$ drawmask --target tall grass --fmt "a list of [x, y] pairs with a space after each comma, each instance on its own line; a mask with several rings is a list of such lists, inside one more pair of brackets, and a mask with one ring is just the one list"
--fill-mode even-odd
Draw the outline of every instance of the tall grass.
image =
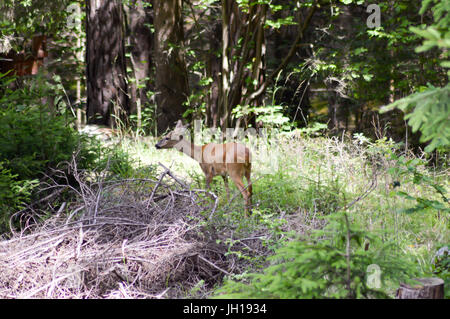
[[[351, 221], [360, 225], [368, 231], [383, 233], [382, 242], [394, 242], [399, 254], [406, 254], [415, 258], [418, 266], [422, 272], [430, 272], [432, 257], [438, 248], [449, 242], [448, 216], [436, 210], [430, 209], [406, 214], [404, 210], [414, 205], [412, 201], [395, 194], [400, 190], [414, 196], [433, 198], [437, 196], [428, 185], [414, 184], [409, 174], [397, 175], [394, 167], [399, 164], [388, 155], [397, 152], [395, 144], [382, 139], [376, 143], [366, 143], [359, 138], [342, 140], [337, 138], [300, 136], [295, 134], [285, 134], [264, 142], [269, 152], [262, 152], [260, 148], [253, 149], [252, 179], [253, 183], [253, 214], [249, 221], [243, 218], [243, 202], [236, 187], [230, 183], [233, 201], [227, 202], [222, 180], [217, 178], [212, 190], [219, 196], [220, 202], [219, 206], [233, 212], [223, 223], [237, 223], [238, 227], [257, 227], [258, 223], [278, 222], [286, 216], [307, 216], [301, 220], [306, 224], [314, 218], [335, 213], [351, 203], [351, 207], [346, 210]], [[137, 142], [124, 142], [123, 147], [143, 165], [155, 165], [160, 162], [169, 167], [179, 176], [199, 187], [204, 187], [204, 177], [197, 162], [176, 150], [156, 150], [154, 146], [156, 138], [144, 138]], [[450, 182], [447, 174], [427, 167], [424, 160], [417, 168], [440, 183], [447, 190]], [[370, 187], [374, 188], [368, 193]]]

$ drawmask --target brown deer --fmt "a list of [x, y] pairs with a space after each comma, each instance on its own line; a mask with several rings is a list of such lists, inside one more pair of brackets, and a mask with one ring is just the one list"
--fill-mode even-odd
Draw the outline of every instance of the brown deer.
[[[158, 149], [166, 149], [175, 148], [199, 162], [200, 166], [206, 177], [206, 186], [208, 189], [213, 177], [219, 175], [223, 178], [227, 194], [227, 198], [229, 198], [228, 178], [228, 174], [241, 193], [245, 201], [245, 215], [248, 216], [251, 206], [252, 187], [251, 178], [251, 155], [250, 151], [245, 145], [237, 143], [231, 143], [219, 144], [211, 143], [203, 145], [196, 145], [183, 137], [187, 127], [179, 120], [174, 130], [165, 135], [155, 146]], [[247, 188], [243, 182], [244, 175], [247, 180]]]

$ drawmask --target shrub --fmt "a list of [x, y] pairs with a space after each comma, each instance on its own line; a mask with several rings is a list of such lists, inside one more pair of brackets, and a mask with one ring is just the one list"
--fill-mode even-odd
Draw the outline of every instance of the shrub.
[[53, 116], [47, 111], [31, 106], [20, 110], [9, 107], [0, 109], [0, 159], [6, 161], [9, 169], [21, 179], [26, 179], [33, 178], [48, 167], [56, 166], [59, 162], [69, 160], [73, 152], [78, 146], [80, 140], [76, 132], [65, 124], [63, 117]]
[[445, 292], [445, 298], [448, 299], [450, 298], [450, 257], [449, 253], [448, 246], [443, 246], [436, 254], [433, 259], [432, 267], [433, 275], [434, 275], [444, 280], [445, 284], [444, 290]]
[[12, 174], [10, 169], [5, 168], [3, 163], [0, 160], [0, 234], [6, 232], [8, 228], [10, 212], [22, 208], [22, 204], [27, 201], [30, 197], [32, 189], [37, 185], [37, 180], [17, 180], [17, 175]]
[[[0, 74], [0, 85], [3, 89], [0, 93], [0, 220], [0, 232], [4, 232], [7, 228], [11, 214], [23, 207], [31, 198], [31, 190], [45, 174], [51, 174], [51, 168], [65, 169], [61, 163], [68, 162], [77, 154], [77, 167], [81, 169], [102, 171], [106, 169], [114, 174], [128, 177], [132, 171], [131, 161], [127, 153], [116, 147], [106, 148], [95, 138], [79, 134], [72, 126], [73, 116], [67, 112], [68, 106], [62, 102], [63, 90], [58, 78], [54, 79], [55, 84], [40, 76], [26, 80], [15, 89], [10, 88], [14, 78], [7, 78]], [[52, 99], [54, 103], [43, 103]]]
[[80, 140], [78, 133], [70, 126], [71, 117], [66, 111], [67, 105], [61, 102], [62, 86], [56, 80], [55, 84], [41, 76], [27, 80], [20, 80], [24, 83], [15, 83], [16, 89], [10, 89], [11, 83], [16, 79], [12, 77], [8, 78], [0, 76], [0, 84], [4, 89], [0, 98], [0, 160], [4, 161], [8, 168], [21, 180], [34, 178], [48, 167], [55, 167], [59, 162], [69, 160], [74, 150], [78, 147]]
[[[365, 298], [388, 297], [389, 286], [400, 281], [408, 280], [412, 274], [416, 272], [409, 260], [397, 254], [390, 243], [379, 243], [380, 237], [365, 231], [354, 225], [350, 226], [346, 214], [339, 213], [327, 216], [328, 224], [323, 230], [318, 230], [313, 233], [312, 239], [302, 238], [291, 241], [277, 250], [273, 256], [269, 258], [272, 264], [262, 273], [255, 273], [245, 276], [243, 281], [227, 281], [223, 287], [218, 290], [218, 296], [226, 298]], [[372, 265], [377, 265], [381, 271], [382, 290], [373, 285], [368, 276]]]

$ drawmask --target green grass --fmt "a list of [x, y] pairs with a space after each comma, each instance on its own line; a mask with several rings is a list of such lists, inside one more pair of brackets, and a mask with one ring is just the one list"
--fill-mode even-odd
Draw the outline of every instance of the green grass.
[[[268, 160], [259, 157], [256, 150], [253, 158], [252, 173], [254, 200], [255, 207], [262, 210], [282, 211], [289, 214], [302, 210], [315, 211], [321, 214], [329, 214], [364, 193], [371, 183], [372, 169], [367, 150], [364, 146], [331, 138], [286, 138], [278, 141], [270, 152], [272, 163], [274, 158], [279, 162], [275, 171]], [[396, 237], [405, 240], [406, 246], [431, 245], [435, 242], [448, 242], [448, 217], [431, 211], [408, 214], [398, 212], [413, 205], [411, 201], [392, 194], [392, 178], [388, 171], [390, 162], [378, 164], [377, 186], [371, 193], [351, 209], [352, 217], [363, 222], [369, 230], [380, 228], [392, 228]], [[157, 166], [157, 173], [164, 171], [162, 167], [158, 166], [158, 161], [170, 168], [173, 172], [196, 187], [205, 188], [204, 176], [197, 162], [189, 157], [175, 150], [157, 150], [154, 146], [156, 139], [148, 136], [138, 142], [125, 141], [122, 146], [141, 167]], [[401, 186], [398, 190], [402, 190], [413, 196], [436, 196], [429, 187], [410, 183], [407, 176], [400, 180]], [[216, 176], [212, 188], [224, 203], [226, 198], [222, 180]], [[242, 198], [237, 194], [238, 190], [230, 180], [231, 198], [236, 194], [234, 201], [242, 204]], [[439, 182], [448, 188], [449, 180], [441, 176]]]
[[[233, 228], [234, 234], [249, 232], [260, 227], [269, 228], [275, 233], [283, 229], [283, 220], [285, 216], [306, 215], [304, 222], [308, 223], [308, 218], [324, 216], [334, 213], [364, 194], [371, 185], [376, 171], [376, 185], [370, 193], [346, 210], [351, 221], [360, 225], [367, 231], [383, 233], [383, 242], [394, 242], [398, 253], [413, 257], [421, 273], [430, 273], [432, 257], [438, 248], [449, 243], [449, 233], [448, 214], [431, 209], [407, 214], [402, 211], [413, 206], [415, 202], [396, 195], [394, 191], [405, 191], [408, 195], [435, 199], [439, 197], [431, 187], [423, 184], [416, 184], [412, 182], [413, 177], [407, 174], [399, 175], [394, 174], [392, 168], [396, 163], [385, 154], [393, 148], [392, 144], [381, 142], [375, 146], [361, 145], [356, 140], [344, 142], [338, 139], [321, 137], [316, 138], [300, 137], [290, 135], [270, 141], [269, 152], [271, 158], [263, 157], [263, 153], [254, 148], [252, 168], [254, 214], [249, 220], [243, 217], [243, 200], [237, 189], [230, 181], [232, 202], [227, 201], [222, 179], [217, 176], [211, 190], [219, 196], [219, 209], [216, 215], [216, 225]], [[174, 173], [198, 188], [205, 188], [203, 174], [197, 162], [176, 150], [155, 150], [155, 138], [145, 138], [137, 142], [124, 142], [122, 146], [141, 166], [157, 166], [157, 175], [164, 169], [157, 165], [159, 161], [171, 169]], [[445, 173], [433, 172], [425, 166], [418, 165], [417, 169], [431, 177], [447, 190], [449, 186], [449, 179]], [[399, 187], [393, 189], [392, 184], [394, 180], [401, 182]]]

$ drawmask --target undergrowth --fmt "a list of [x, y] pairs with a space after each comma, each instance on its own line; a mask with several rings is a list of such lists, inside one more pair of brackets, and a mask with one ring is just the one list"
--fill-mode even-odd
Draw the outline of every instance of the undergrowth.
[[[324, 137], [310, 137], [299, 132], [274, 136], [252, 149], [254, 156], [252, 168], [253, 194], [253, 213], [249, 219], [243, 215], [244, 202], [236, 187], [230, 181], [231, 197], [227, 198], [222, 179], [216, 178], [211, 189], [218, 197], [218, 209], [204, 225], [204, 232], [217, 233], [216, 244], [228, 247], [224, 258], [240, 259], [239, 265], [233, 264], [234, 273], [227, 273], [225, 284], [216, 281], [217, 295], [237, 297], [292, 298], [365, 298], [392, 297], [399, 282], [415, 276], [439, 276], [448, 282], [445, 260], [435, 265], [435, 251], [449, 243], [448, 220], [448, 175], [444, 167], [440, 169], [430, 166], [425, 156], [419, 157], [403, 152], [400, 145], [384, 139], [373, 142], [359, 134], [346, 140]], [[80, 167], [89, 171], [108, 174], [110, 179], [157, 179], [164, 170], [160, 162], [193, 188], [204, 189], [204, 176], [197, 162], [176, 150], [157, 151], [154, 146], [156, 139], [150, 137], [137, 139], [123, 139], [119, 145], [105, 147], [94, 139], [79, 136], [77, 147], [83, 142]], [[4, 199], [0, 208], [12, 212], [20, 208], [31, 198], [34, 185], [32, 181], [49, 172], [46, 167], [59, 165], [46, 160], [34, 179], [20, 179], [17, 171], [4, 160], [0, 167], [0, 185]], [[191, 291], [185, 291], [186, 297], [207, 297], [213, 293], [213, 288], [199, 281]], [[369, 265], [379, 266], [381, 285], [376, 289], [368, 285]], [[76, 149], [72, 146], [65, 156], [72, 156]], [[8, 214], [3, 214], [3, 225], [8, 221]], [[6, 107], [2, 112], [18, 112]], [[40, 153], [33, 152], [31, 159]]]
[[[285, 133], [268, 143], [270, 158], [258, 157], [260, 149], [252, 150], [256, 155], [252, 170], [253, 190], [253, 214], [249, 220], [243, 217], [243, 202], [236, 187], [230, 183], [232, 191], [232, 202], [227, 201], [222, 180], [217, 178], [211, 189], [219, 196], [220, 203], [218, 212], [210, 222], [217, 227], [229, 228], [230, 238], [221, 240], [230, 247], [230, 253], [237, 254], [249, 260], [249, 267], [243, 274], [230, 277], [245, 285], [245, 294], [231, 296], [250, 297], [353, 297], [393, 297], [395, 284], [415, 275], [433, 276], [433, 257], [438, 248], [449, 244], [447, 191], [449, 182], [445, 168], [437, 168], [428, 164], [426, 154], [420, 157], [403, 151], [402, 146], [384, 138], [373, 142], [361, 135], [343, 140], [334, 138], [301, 136]], [[317, 287], [309, 289], [301, 283], [304, 278], [297, 272], [300, 287], [296, 294], [289, 294], [289, 290], [276, 293], [263, 293], [262, 283], [276, 279], [273, 274], [258, 272], [271, 264], [274, 270], [299, 267], [293, 254], [292, 264], [280, 257], [296, 251], [305, 268], [312, 266], [300, 253], [305, 250], [316, 251], [317, 262], [328, 264], [331, 256], [324, 253], [332, 246], [338, 256], [340, 249], [335, 238], [328, 242], [322, 240], [321, 229], [331, 222], [326, 217], [334, 218], [342, 209], [346, 209], [351, 225], [357, 225], [363, 235], [371, 239], [367, 250], [357, 244], [354, 253], [359, 259], [351, 260], [354, 289], [339, 290], [335, 281], [340, 275], [336, 269], [334, 280], [321, 285], [317, 276], [316, 281]], [[150, 164], [165, 163], [175, 172], [198, 187], [204, 187], [204, 177], [197, 163], [185, 155], [176, 151], [157, 151], [154, 147], [154, 139], [149, 138], [138, 143], [124, 144], [125, 149], [131, 150], [132, 156]], [[236, 253], [232, 248], [243, 239], [256, 233], [260, 229], [262, 244], [269, 246], [275, 257], [257, 256], [244, 249]], [[386, 280], [380, 289], [374, 292], [365, 286], [367, 267], [372, 263], [377, 264]], [[230, 287], [220, 291], [231, 293], [236, 287]], [[257, 272], [247, 278], [244, 274]], [[342, 231], [335, 228], [335, 235]]]

